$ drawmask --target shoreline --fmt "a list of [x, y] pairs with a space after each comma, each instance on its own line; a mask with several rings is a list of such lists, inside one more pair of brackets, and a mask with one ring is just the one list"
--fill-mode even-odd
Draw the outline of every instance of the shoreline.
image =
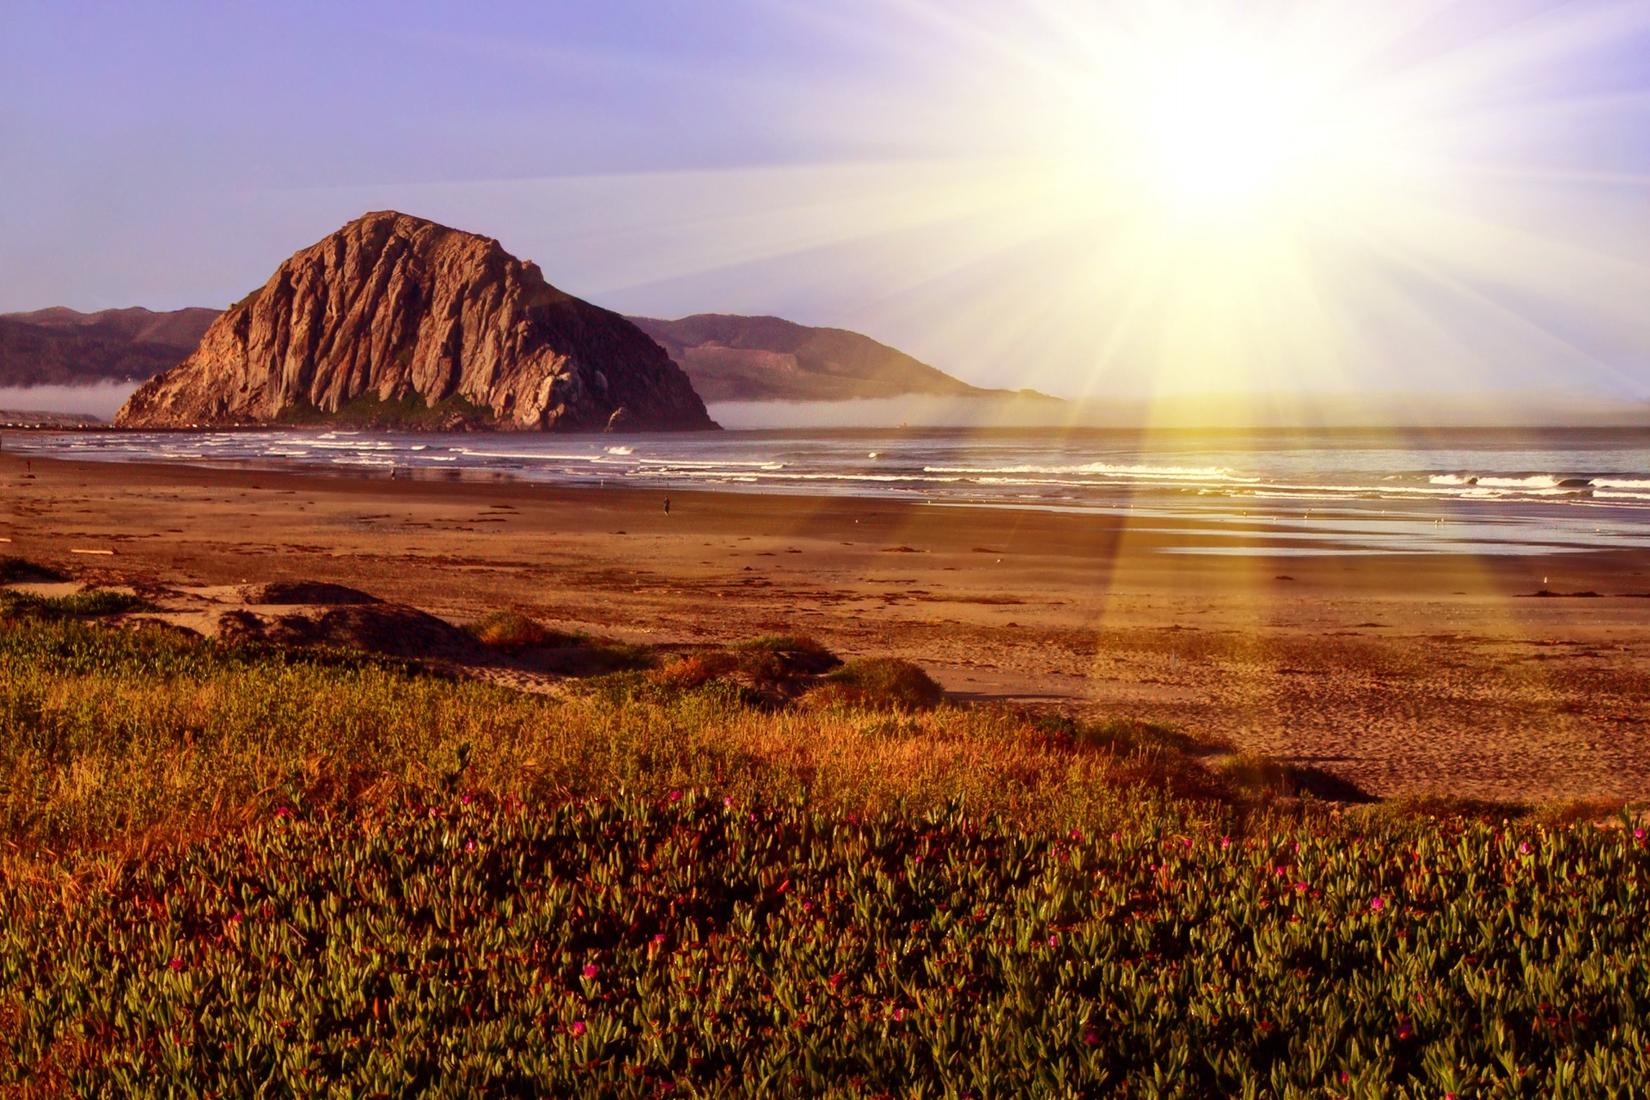
[[[1327, 769], [1381, 796], [1434, 793], [1519, 800], [1641, 795], [1650, 788], [1650, 745], [1643, 744], [1650, 680], [1650, 550], [1628, 548], [1528, 555], [1406, 554], [1318, 557], [1281, 554], [1167, 553], [1165, 547], [1225, 547], [1250, 541], [1193, 517], [1176, 518], [1172, 534], [1099, 512], [1069, 514], [847, 497], [670, 489], [670, 515], [659, 506], [665, 491], [634, 487], [570, 488], [510, 479], [392, 479], [342, 470], [221, 469], [178, 464], [42, 458], [24, 478], [28, 457], [0, 452], [2, 552], [49, 562], [107, 582], [210, 586], [276, 578], [344, 582], [460, 622], [508, 606], [551, 622], [638, 641], [730, 641], [765, 633], [812, 634], [844, 654], [890, 653], [922, 663], [957, 697], [1162, 721], [1233, 740], [1241, 748]], [[1598, 598], [1536, 599], [1539, 590]], [[109, 556], [70, 555], [70, 549], [114, 550]]]

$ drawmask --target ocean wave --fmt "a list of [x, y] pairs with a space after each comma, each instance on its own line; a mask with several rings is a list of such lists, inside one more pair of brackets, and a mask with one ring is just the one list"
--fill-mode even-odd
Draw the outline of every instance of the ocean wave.
[[630, 477], [657, 479], [697, 479], [715, 481], [734, 479], [746, 481], [849, 482], [882, 483], [918, 483], [949, 484], [970, 480], [962, 477], [938, 477], [913, 474], [862, 474], [843, 472], [823, 472], [811, 473], [762, 470], [753, 471], [713, 469], [650, 468], [633, 470]]
[[999, 475], [1032, 474], [1063, 475], [1101, 475], [1132, 478], [1152, 478], [1168, 480], [1217, 481], [1248, 483], [1263, 480], [1257, 476], [1237, 473], [1227, 467], [1188, 467], [1110, 464], [1093, 462], [1077, 465], [1015, 465], [990, 467], [976, 466], [923, 466], [924, 473]]
[[637, 460], [638, 464], [644, 466], [665, 466], [678, 469], [754, 469], [777, 470], [784, 468], [785, 463], [772, 460], [746, 461], [724, 460], [656, 459], [644, 459]]
[[1448, 486], [1478, 486], [1492, 488], [1532, 491], [1563, 489], [1579, 490], [1591, 487], [1596, 483], [1590, 478], [1583, 476], [1567, 476], [1552, 474], [1512, 476], [1455, 474], [1432, 475], [1429, 479], [1430, 484]]
[[625, 445], [617, 445], [605, 447], [605, 453], [613, 455], [626, 456], [633, 454], [635, 448]]
[[458, 447], [453, 449], [457, 455], [484, 460], [499, 459], [545, 461], [550, 462], [574, 462], [597, 463], [602, 462], [606, 456], [599, 454], [578, 454], [531, 452], [509, 452], [471, 449]]

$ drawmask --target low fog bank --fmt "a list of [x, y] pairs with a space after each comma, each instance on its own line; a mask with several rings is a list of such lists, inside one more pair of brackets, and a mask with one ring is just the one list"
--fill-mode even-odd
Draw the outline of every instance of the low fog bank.
[[29, 387], [0, 387], [0, 410], [11, 412], [50, 413], [88, 415], [107, 420], [111, 418], [139, 384], [135, 382], [107, 382], [81, 386], [52, 385]]
[[842, 428], [1049, 427], [1071, 423], [1073, 407], [1061, 400], [1033, 398], [989, 398], [905, 396], [834, 401], [754, 401], [709, 403], [708, 412], [719, 424], [728, 429]]
[[956, 428], [1185, 428], [1538, 427], [1650, 426], [1650, 401], [1630, 398], [1615, 400], [1562, 393], [1525, 392], [1498, 393], [1402, 394], [1242, 394], [1166, 395], [1155, 399], [1071, 401], [1025, 397], [995, 398], [906, 397], [814, 402], [755, 401], [711, 403], [708, 411], [723, 427], [731, 429]]

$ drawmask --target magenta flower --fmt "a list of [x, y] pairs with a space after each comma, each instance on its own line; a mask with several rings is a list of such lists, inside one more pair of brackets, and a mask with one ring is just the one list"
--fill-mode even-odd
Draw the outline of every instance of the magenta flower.
[[1399, 1040], [1407, 1040], [1413, 1036], [1413, 1027], [1406, 1021], [1401, 1021], [1397, 1027], [1396, 1036]]
[[587, 1029], [586, 1023], [582, 1020], [576, 1020], [571, 1024], [569, 1029], [571, 1034], [575, 1037], [579, 1037], [585, 1034]]
[[1384, 897], [1376, 896], [1371, 899], [1369, 904], [1371, 909], [1377, 911], [1382, 910], [1385, 905]]
[[599, 972], [598, 966], [593, 963], [587, 963], [582, 970], [582, 976], [586, 979], [592, 980], [596, 978]]
[[283, 805], [276, 808], [273, 815], [278, 819], [283, 818], [287, 818], [291, 816], [291, 812], [289, 808]]
[[1087, 1028], [1083, 1034], [1083, 1042], [1089, 1046], [1097, 1046], [1100, 1042], [1100, 1037], [1097, 1031], [1092, 1028]]
[[1231, 840], [1229, 836], [1224, 836], [1221, 838], [1220, 847], [1224, 850], [1229, 849], [1231, 845]]
[[1048, 946], [1051, 948], [1057, 947], [1059, 943], [1059, 938], [1058, 934], [1051, 933], [1048, 937], [1047, 942]]
[[168, 967], [174, 971], [180, 971], [184, 969], [184, 963], [181, 957], [174, 956], [168, 962]]
[[1531, 853], [1531, 848], [1528, 842], [1521, 842], [1518, 850], [1521, 855], [1527, 855]]
[[678, 802], [682, 799], [684, 793], [680, 790], [671, 790], [669, 797], [669, 801], [673, 803]]

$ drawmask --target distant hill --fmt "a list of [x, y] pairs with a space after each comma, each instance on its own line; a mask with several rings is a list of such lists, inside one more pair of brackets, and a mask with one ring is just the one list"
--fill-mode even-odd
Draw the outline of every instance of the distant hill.
[[198, 307], [160, 313], [138, 307], [83, 313], [61, 306], [29, 312], [0, 315], [0, 387], [87, 384], [108, 381], [142, 381], [178, 363], [194, 348], [219, 311]]
[[632, 317], [633, 322], [661, 345], [688, 375], [697, 391], [706, 401], [826, 401], [918, 395], [952, 397], [1008, 396], [1012, 391], [982, 389], [959, 380], [904, 353], [858, 333], [840, 329], [805, 326], [771, 316], [700, 314], [673, 320]]

